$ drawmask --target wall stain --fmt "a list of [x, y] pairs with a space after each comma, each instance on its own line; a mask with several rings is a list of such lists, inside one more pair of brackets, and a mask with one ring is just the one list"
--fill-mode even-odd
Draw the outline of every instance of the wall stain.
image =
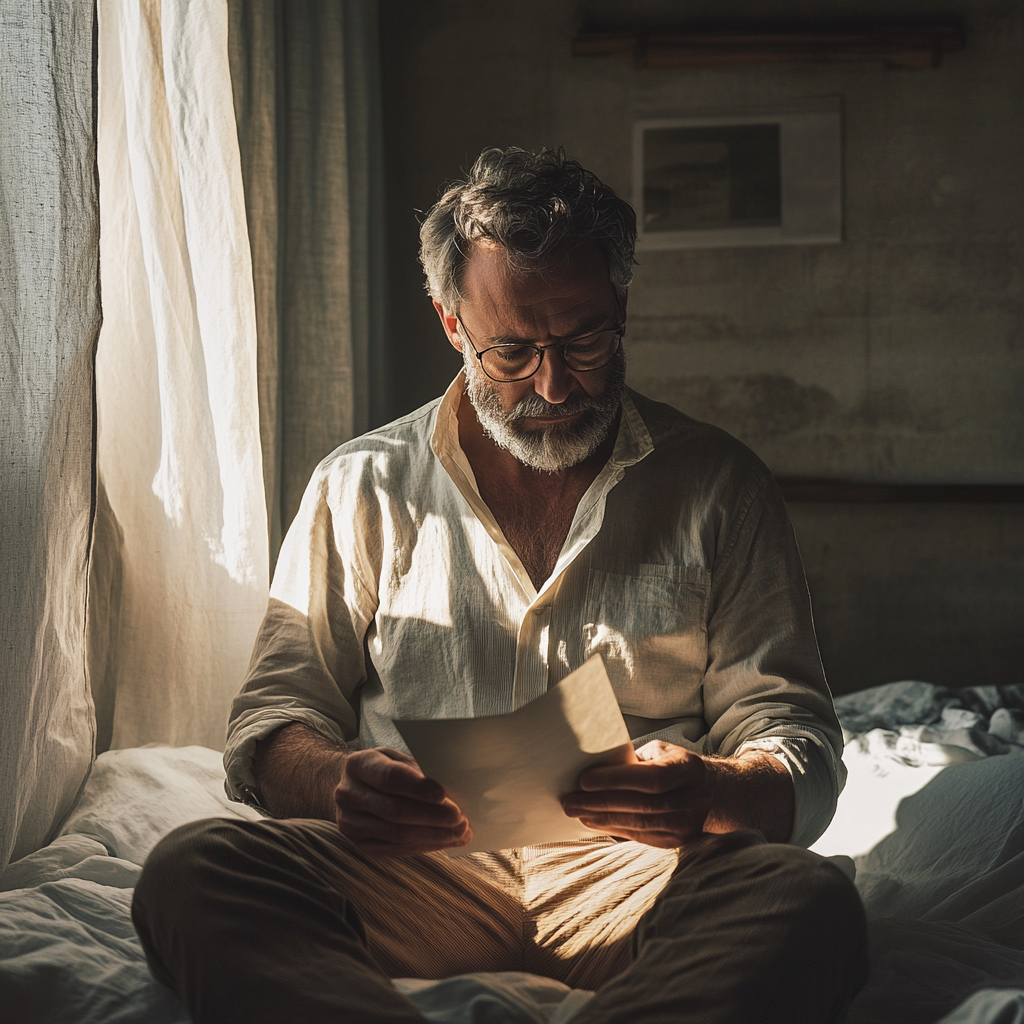
[[822, 443], [833, 430], [845, 436], [864, 431], [927, 434], [942, 434], [951, 427], [940, 408], [927, 408], [915, 403], [911, 390], [898, 386], [874, 387], [853, 407], [846, 407], [826, 389], [816, 385], [805, 385], [784, 374], [766, 373], [717, 377], [702, 374], [686, 377], [645, 378], [636, 382], [639, 391], [657, 400], [667, 402], [697, 419], [718, 425], [746, 441], [776, 437], [815, 428]]
[[645, 381], [640, 390], [658, 400], [669, 402], [695, 418], [716, 424], [741, 437], [769, 437], [787, 434], [818, 424], [839, 413], [839, 403], [826, 389], [812, 385], [803, 385], [783, 374], [759, 373], [750, 375], [721, 377], [701, 376]]

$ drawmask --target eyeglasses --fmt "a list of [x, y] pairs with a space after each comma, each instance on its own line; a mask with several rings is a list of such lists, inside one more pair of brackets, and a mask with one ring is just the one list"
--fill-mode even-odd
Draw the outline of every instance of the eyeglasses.
[[618, 352], [625, 330], [625, 324], [578, 337], [566, 342], [545, 346], [521, 343], [504, 343], [478, 351], [461, 318], [457, 315], [457, 321], [486, 375], [496, 382], [514, 382], [527, 379], [538, 372], [548, 349], [556, 349], [566, 366], [574, 372], [587, 372], [604, 368]]

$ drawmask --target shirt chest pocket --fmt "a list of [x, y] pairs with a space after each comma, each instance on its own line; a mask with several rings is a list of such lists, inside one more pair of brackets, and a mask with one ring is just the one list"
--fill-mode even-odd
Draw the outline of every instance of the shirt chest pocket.
[[643, 564], [634, 576], [592, 569], [588, 581], [584, 611], [584, 633], [587, 655], [601, 653], [623, 712], [649, 717], [664, 718], [684, 715], [701, 706], [701, 688], [707, 661], [706, 621], [710, 587], [710, 572], [700, 567], [652, 565]]

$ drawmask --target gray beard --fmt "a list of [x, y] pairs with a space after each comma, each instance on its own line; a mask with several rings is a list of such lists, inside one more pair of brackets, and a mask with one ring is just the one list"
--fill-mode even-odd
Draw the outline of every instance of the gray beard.
[[[501, 385], [491, 381], [476, 364], [471, 355], [464, 355], [467, 385], [466, 390], [485, 434], [527, 467], [547, 473], [556, 473], [576, 465], [590, 457], [605, 440], [618, 412], [625, 385], [625, 353], [621, 348], [609, 365], [610, 373], [604, 390], [600, 395], [591, 396], [583, 392], [574, 393], [562, 404], [551, 404], [535, 394], [520, 401], [509, 412], [503, 408], [498, 390]], [[572, 415], [582, 410], [584, 414], [577, 422], [554, 425], [527, 431], [522, 425], [523, 418]]]

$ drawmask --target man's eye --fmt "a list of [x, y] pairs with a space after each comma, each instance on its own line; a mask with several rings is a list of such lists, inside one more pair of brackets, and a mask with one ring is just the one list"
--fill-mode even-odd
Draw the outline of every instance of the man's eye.
[[605, 331], [582, 338], [566, 345], [565, 351], [571, 356], [578, 358], [585, 358], [592, 355], [603, 353], [613, 343], [616, 336], [616, 331]]
[[503, 362], [511, 364], [520, 364], [531, 359], [535, 355], [535, 351], [532, 347], [524, 346], [507, 346], [494, 350], [495, 357]]

